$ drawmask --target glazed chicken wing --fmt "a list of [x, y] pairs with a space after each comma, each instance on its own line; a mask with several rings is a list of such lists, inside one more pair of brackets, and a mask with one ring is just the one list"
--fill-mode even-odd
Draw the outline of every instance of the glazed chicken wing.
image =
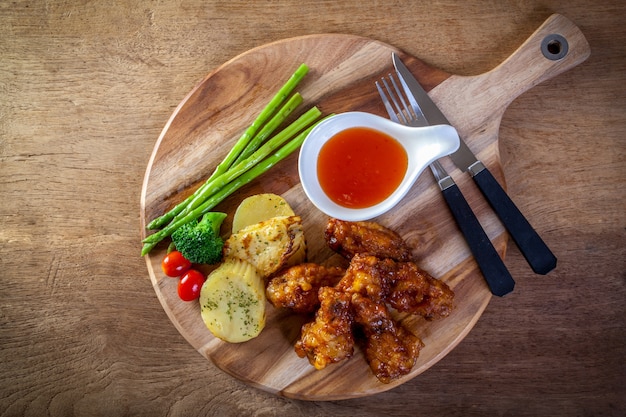
[[355, 316], [355, 322], [362, 328], [365, 338], [365, 347], [364, 351], [366, 359], [372, 371], [381, 382], [387, 383], [409, 373], [413, 367], [423, 346], [422, 341], [401, 325], [393, 320], [385, 304], [359, 294], [353, 294], [351, 300]]
[[413, 262], [398, 262], [390, 274], [390, 290], [387, 299], [388, 303], [394, 308], [399, 311], [419, 315], [428, 319], [447, 317], [450, 313], [453, 307], [454, 294], [447, 284], [434, 278], [426, 272], [422, 270]]
[[386, 298], [389, 292], [389, 284], [388, 273], [380, 263], [380, 260], [374, 256], [358, 254], [354, 255], [345, 274], [336, 287], [340, 290], [349, 293], [357, 293], [378, 300], [382, 300]]
[[350, 222], [331, 218], [329, 221], [325, 230], [325, 238], [329, 247], [346, 258], [351, 259], [356, 254], [367, 254], [383, 258], [390, 258], [401, 261], [408, 261], [411, 256], [411, 251], [402, 238], [395, 232], [383, 226], [373, 222]]
[[345, 291], [357, 292], [375, 299], [382, 299], [398, 311], [421, 315], [426, 318], [448, 317], [453, 305], [454, 292], [443, 282], [435, 279], [412, 262], [397, 262], [389, 258], [380, 259], [373, 256], [356, 254], [353, 258], [345, 276], [337, 286]]
[[318, 297], [318, 292], [321, 287], [328, 286], [333, 286], [343, 277], [345, 270], [339, 267], [327, 267], [311, 263], [306, 263], [290, 267], [280, 272], [271, 279], [268, 284], [266, 290], [267, 299], [277, 308], [283, 307], [291, 309], [299, 313], [313, 313], [320, 304]]
[[354, 339], [352, 330], [353, 320], [350, 304], [350, 295], [331, 287], [321, 287], [318, 296], [321, 303], [320, 307], [317, 311], [314, 321], [306, 324], [302, 327], [300, 339], [295, 343], [295, 350], [299, 357], [307, 357], [310, 363], [318, 370], [352, 356], [354, 349]]

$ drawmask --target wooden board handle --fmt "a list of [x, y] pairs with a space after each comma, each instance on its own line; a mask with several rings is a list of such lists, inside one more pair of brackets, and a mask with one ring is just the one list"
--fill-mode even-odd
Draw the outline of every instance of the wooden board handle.
[[[538, 84], [572, 68], [584, 61], [590, 54], [589, 44], [580, 30], [573, 22], [563, 16], [556, 14], [547, 19], [508, 59], [486, 75], [499, 78], [500, 82], [492, 83], [508, 91], [507, 96], [513, 99]], [[515, 83], [507, 82], [514, 79]]]
[[580, 30], [573, 22], [561, 15], [555, 14], [547, 19], [525, 42], [502, 63], [490, 71], [477, 76], [452, 76], [433, 89], [430, 93], [432, 99], [438, 104], [445, 104], [444, 112], [454, 126], [464, 126], [466, 130], [479, 129], [495, 117], [499, 121], [507, 106], [517, 97], [534, 86], [574, 67], [584, 61], [590, 54], [589, 44]]

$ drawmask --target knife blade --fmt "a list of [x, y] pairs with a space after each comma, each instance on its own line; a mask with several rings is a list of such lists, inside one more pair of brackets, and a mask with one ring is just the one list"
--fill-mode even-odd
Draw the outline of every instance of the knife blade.
[[[556, 267], [557, 260], [555, 256], [487, 168], [472, 152], [461, 137], [459, 149], [450, 156], [457, 167], [469, 173], [505, 227], [527, 261], [535, 273], [545, 275]], [[414, 98], [422, 110], [424, 116], [430, 125], [444, 124], [452, 125], [442, 112], [430, 98], [426, 92], [397, 55], [392, 52], [392, 58], [394, 66], [407, 95]]]

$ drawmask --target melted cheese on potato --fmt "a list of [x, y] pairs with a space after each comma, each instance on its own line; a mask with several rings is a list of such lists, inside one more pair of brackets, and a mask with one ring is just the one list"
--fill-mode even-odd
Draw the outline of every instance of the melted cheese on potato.
[[287, 265], [304, 261], [305, 238], [301, 218], [297, 216], [277, 216], [261, 222], [250, 225], [231, 235], [224, 243], [224, 259], [237, 258], [248, 262], [253, 265], [264, 279]]

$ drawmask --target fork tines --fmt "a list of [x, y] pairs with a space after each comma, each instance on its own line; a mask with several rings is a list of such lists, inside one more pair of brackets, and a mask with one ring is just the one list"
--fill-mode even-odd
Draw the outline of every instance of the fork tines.
[[378, 81], [374, 82], [377, 88], [388, 113], [393, 120], [401, 124], [409, 125], [410, 121], [418, 119], [420, 117], [421, 111], [418, 113], [412, 106], [408, 104], [402, 89], [398, 87], [395, 78], [392, 73], [388, 73], [388, 79], [382, 76], [381, 80], [384, 86], [384, 89]]

